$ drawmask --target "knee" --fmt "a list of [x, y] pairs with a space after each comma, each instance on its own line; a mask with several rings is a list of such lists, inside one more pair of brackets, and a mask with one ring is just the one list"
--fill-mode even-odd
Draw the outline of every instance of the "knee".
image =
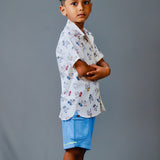
[[82, 148], [77, 147], [75, 148], [67, 149], [66, 152], [67, 152], [71, 154], [72, 154], [72, 157], [73, 155], [76, 159], [80, 159], [79, 158], [84, 156], [86, 150]]

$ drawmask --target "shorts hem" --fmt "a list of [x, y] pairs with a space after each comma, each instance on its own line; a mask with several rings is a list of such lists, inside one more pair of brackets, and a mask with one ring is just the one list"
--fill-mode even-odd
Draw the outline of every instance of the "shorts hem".
[[87, 147], [82, 145], [71, 145], [67, 147], [63, 147], [64, 149], [64, 150], [78, 147], [88, 150], [89, 150], [93, 149], [91, 147]]

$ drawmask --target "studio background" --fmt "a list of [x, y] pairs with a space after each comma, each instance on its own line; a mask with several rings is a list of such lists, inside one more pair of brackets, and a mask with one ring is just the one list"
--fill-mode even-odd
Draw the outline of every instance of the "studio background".
[[[159, 64], [160, 60], [160, 0], [93, 0], [93, 11], [86, 24], [85, 27], [92, 32], [95, 37], [95, 41], [98, 47], [104, 54], [104, 58], [109, 64], [111, 68], [111, 74], [108, 78], [101, 80], [100, 85], [103, 102], [108, 111], [97, 117], [93, 137], [92, 150], [86, 153], [85, 160], [159, 160], [160, 158], [160, 87], [160, 68]], [[62, 16], [58, 8], [59, 4], [59, 0], [0, 0], [0, 160], [58, 160], [63, 159], [64, 150], [63, 152], [61, 129], [61, 122], [58, 117], [60, 108], [59, 100], [61, 90], [59, 73], [56, 60], [55, 51], [60, 32], [61, 32], [66, 22], [66, 18]]]

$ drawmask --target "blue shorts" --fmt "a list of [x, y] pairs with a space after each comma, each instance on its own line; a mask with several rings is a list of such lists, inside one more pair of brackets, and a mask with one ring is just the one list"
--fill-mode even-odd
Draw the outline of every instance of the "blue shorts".
[[91, 148], [91, 142], [94, 125], [95, 119], [95, 117], [89, 118], [85, 118], [78, 115], [77, 110], [74, 115], [71, 119], [67, 120], [62, 120], [62, 124], [63, 138], [63, 148], [66, 149], [77, 147], [79, 147], [83, 148], [87, 150], [90, 150]]

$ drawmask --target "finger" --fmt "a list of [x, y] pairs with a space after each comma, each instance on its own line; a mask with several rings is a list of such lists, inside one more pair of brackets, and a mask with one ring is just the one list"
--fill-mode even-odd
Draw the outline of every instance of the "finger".
[[89, 65], [94, 68], [99, 68], [99, 66], [94, 64]]
[[91, 71], [86, 73], [88, 74], [86, 75], [92, 75], [96, 74], [96, 71]]
[[93, 75], [95, 76], [90, 77], [86, 77], [87, 81], [88, 80], [94, 81], [97, 80], [97, 76]]
[[91, 77], [84, 77], [88, 80], [93, 81], [93, 78]]

